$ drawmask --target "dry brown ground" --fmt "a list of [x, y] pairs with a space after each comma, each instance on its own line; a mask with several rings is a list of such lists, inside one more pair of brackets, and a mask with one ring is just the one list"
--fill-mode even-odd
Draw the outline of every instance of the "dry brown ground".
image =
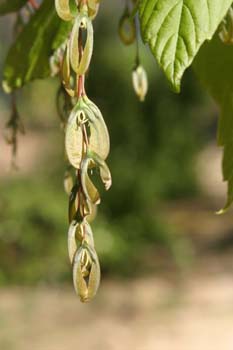
[[103, 282], [99, 295], [95, 301], [87, 306], [79, 303], [72, 290], [56, 288], [18, 289], [1, 289], [0, 294], [0, 350], [58, 350], [77, 349], [100, 350], [194, 350], [202, 349], [209, 350], [232, 350], [233, 344], [233, 279], [231, 275], [198, 274], [194, 274], [183, 284], [178, 286], [158, 278], [145, 279], [128, 282]]

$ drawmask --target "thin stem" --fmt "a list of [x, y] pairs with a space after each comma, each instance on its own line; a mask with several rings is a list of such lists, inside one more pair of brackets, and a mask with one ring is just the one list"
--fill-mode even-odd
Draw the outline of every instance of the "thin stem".
[[85, 143], [87, 148], [88, 148], [89, 142], [87, 134], [86, 126], [83, 124], [82, 127], [82, 131]]
[[136, 53], [135, 62], [136, 68], [140, 63], [140, 49], [139, 45], [140, 39], [140, 33], [138, 20], [137, 16], [135, 16], [134, 21], [135, 28], [136, 32]]
[[40, 7], [39, 6], [35, 0], [28, 0], [28, 2], [32, 7], [32, 8], [36, 10]]
[[78, 76], [77, 74], [77, 97], [79, 98], [83, 96], [84, 92], [83, 89], [84, 91], [84, 84], [83, 79], [84, 81], [84, 76], [82, 75]]
[[[78, 76], [77, 74], [77, 84], [76, 82], [77, 90], [77, 97], [79, 98], [85, 94], [85, 89], [84, 85], [85, 81], [85, 76], [83, 75]], [[83, 49], [82, 34], [82, 30], [80, 27], [79, 38], [79, 43], [78, 41], [79, 49], [79, 58], [80, 56], [79, 62], [81, 62], [82, 57], [83, 53]]]

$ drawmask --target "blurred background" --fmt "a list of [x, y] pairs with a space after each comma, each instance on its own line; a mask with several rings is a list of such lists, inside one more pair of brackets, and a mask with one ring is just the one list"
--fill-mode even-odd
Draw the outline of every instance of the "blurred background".
[[[221, 180], [221, 150], [215, 146], [218, 111], [212, 100], [203, 91], [191, 70], [186, 73], [181, 95], [174, 94], [147, 48], [141, 45], [141, 60], [149, 75], [149, 92], [144, 105], [138, 102], [132, 88], [131, 74], [134, 63], [135, 47], [124, 47], [117, 36], [118, 21], [124, 9], [124, 2], [105, 2], [95, 23], [95, 50], [91, 69], [87, 81], [88, 94], [102, 110], [111, 135], [111, 153], [108, 161], [113, 177], [113, 186], [109, 192], [102, 191], [102, 201], [97, 218], [93, 225], [97, 249], [102, 267], [102, 283], [96, 299], [90, 305], [82, 305], [73, 292], [71, 270], [67, 255], [67, 197], [63, 190], [64, 162], [63, 137], [55, 104], [55, 98], [59, 83], [57, 79], [34, 82], [17, 93], [18, 108], [26, 130], [26, 135], [20, 136], [17, 161], [19, 169], [13, 172], [10, 167], [11, 150], [4, 140], [4, 126], [10, 116], [10, 100], [1, 89], [0, 96], [0, 342], [0, 350], [64, 350], [72, 348], [94, 350], [163, 350], [232, 349], [233, 339], [233, 260], [233, 227], [232, 210], [222, 216], [214, 215], [224, 204], [226, 187]], [[11, 25], [13, 15], [0, 20], [0, 62], [1, 68], [11, 41]]]

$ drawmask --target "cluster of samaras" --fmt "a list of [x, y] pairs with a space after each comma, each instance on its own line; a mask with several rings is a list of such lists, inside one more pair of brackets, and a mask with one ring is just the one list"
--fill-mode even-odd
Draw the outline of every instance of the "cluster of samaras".
[[[100, 202], [100, 195], [91, 178], [92, 173], [97, 171], [106, 189], [110, 188], [112, 181], [110, 171], [105, 161], [109, 153], [110, 147], [109, 136], [108, 131], [101, 112], [97, 106], [87, 97], [84, 87], [84, 77], [89, 67], [93, 50], [93, 30], [92, 21], [98, 11], [99, 4], [99, 0], [73, 0], [72, 2], [68, 0], [55, 0], [56, 9], [59, 16], [66, 21], [73, 21], [73, 28], [70, 36], [67, 40], [61, 67], [62, 81], [65, 89], [70, 96], [75, 98], [75, 104], [69, 116], [65, 129], [65, 146], [67, 157], [70, 163], [75, 169], [76, 174], [75, 181], [71, 191], [69, 203], [69, 221], [70, 225], [68, 233], [68, 246], [69, 256], [73, 269], [73, 278], [75, 290], [83, 303], [91, 300], [95, 295], [99, 286], [100, 278], [100, 268], [97, 254], [95, 250], [92, 230], [89, 223], [89, 219], [95, 211], [96, 207]], [[85, 30], [86, 38], [84, 47], [82, 46], [83, 32]]]

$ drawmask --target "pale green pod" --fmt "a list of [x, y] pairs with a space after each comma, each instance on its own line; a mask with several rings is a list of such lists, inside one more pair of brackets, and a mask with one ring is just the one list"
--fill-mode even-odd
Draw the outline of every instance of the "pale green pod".
[[[93, 47], [94, 35], [92, 21], [85, 15], [81, 14], [76, 17], [75, 23], [73, 27], [70, 39], [70, 58], [71, 66], [77, 75], [81, 75], [85, 74], [89, 67], [93, 52]], [[87, 37], [82, 56], [80, 61], [79, 42], [79, 37], [81, 29], [87, 29]]]
[[90, 208], [91, 206], [90, 214], [86, 216], [86, 220], [90, 223], [94, 221], [96, 217], [97, 213], [97, 205], [95, 205], [90, 202]]
[[81, 179], [83, 191], [86, 197], [91, 203], [96, 205], [100, 203], [100, 196], [99, 192], [90, 179], [88, 173], [88, 171], [90, 159], [86, 158], [82, 161], [81, 168]]
[[98, 12], [99, 8], [99, 2], [101, 1], [97, 0], [87, 0], [88, 10], [88, 15], [90, 19], [91, 17], [92, 21], [96, 16]]
[[93, 152], [88, 152], [88, 156], [91, 157], [91, 158], [99, 168], [100, 172], [100, 175], [101, 179], [105, 186], [106, 191], [107, 190], [111, 187], [112, 183], [112, 179], [110, 170], [106, 163], [103, 159]]
[[70, 172], [68, 171], [66, 171], [64, 177], [64, 189], [67, 194], [70, 195], [72, 189], [74, 185], [73, 178]]
[[75, 290], [77, 294], [82, 302], [87, 302], [93, 299], [96, 294], [99, 287], [101, 274], [100, 269], [99, 261], [95, 249], [91, 247], [84, 243], [78, 250], [75, 255], [74, 259], [73, 268], [73, 281]]
[[83, 135], [81, 127], [78, 125], [78, 121], [81, 115], [82, 111], [79, 107], [78, 103], [73, 109], [69, 118], [66, 126], [65, 137], [65, 147], [67, 156], [70, 163], [74, 168], [79, 169], [80, 167], [81, 162], [83, 154]]
[[102, 180], [103, 184], [104, 183], [106, 191], [107, 190], [109, 190], [112, 185], [112, 179], [110, 170], [106, 163], [104, 161], [99, 165], [100, 169], [100, 176]]
[[69, 42], [68, 40], [63, 58], [61, 70], [62, 78], [62, 82], [67, 93], [72, 97], [76, 96], [75, 95], [75, 91], [72, 88], [70, 83], [71, 79], [70, 60]]
[[71, 12], [70, 5], [70, 0], [55, 0], [55, 7], [58, 15], [62, 20], [66, 21], [70, 21], [74, 19], [74, 17]]
[[80, 59], [79, 44], [80, 24], [82, 20], [83, 16], [80, 16], [80, 15], [76, 18], [71, 34], [69, 44], [69, 51], [70, 61], [72, 69], [76, 72], [78, 68]]
[[112, 179], [110, 170], [105, 161], [95, 153], [88, 149], [86, 158], [82, 161], [81, 166], [82, 173], [81, 175], [81, 179], [83, 190], [84, 188], [85, 195], [88, 201], [91, 201], [91, 197], [88, 191], [87, 192], [86, 180], [86, 176], [88, 169], [95, 167], [99, 168], [100, 175], [101, 179], [104, 184], [106, 190], [107, 190], [111, 187], [112, 183]]
[[78, 69], [76, 73], [79, 75], [81, 75], [85, 74], [88, 69], [90, 65], [91, 60], [93, 53], [94, 38], [94, 34], [93, 27], [91, 19], [88, 18], [87, 21], [87, 37], [83, 53], [82, 58], [79, 65]]
[[101, 112], [97, 106], [85, 96], [83, 98], [90, 111], [88, 114], [90, 131], [89, 145], [89, 149], [97, 154], [103, 159], [105, 160], [109, 154], [110, 148], [110, 140], [108, 130], [104, 120]]
[[89, 224], [86, 220], [80, 223], [75, 220], [73, 220], [70, 225], [69, 227], [68, 234], [68, 251], [70, 262], [73, 263], [73, 259], [78, 248], [77, 240], [78, 241], [80, 242], [79, 246], [83, 241], [86, 242], [89, 246], [94, 248], [94, 242], [93, 233], [91, 228]]
[[138, 65], [134, 71], [133, 69], [132, 78], [133, 86], [136, 94], [141, 102], [143, 102], [148, 91], [148, 81], [147, 74], [144, 68], [140, 65], [139, 66]]
[[82, 218], [85, 218], [92, 214], [92, 207], [91, 203], [81, 191], [80, 196], [80, 214]]
[[78, 229], [80, 232], [80, 234], [83, 238], [83, 228], [80, 224], [75, 221], [72, 221], [69, 227], [68, 234], [68, 250], [69, 258], [72, 265], [73, 261], [73, 260], [78, 247], [76, 239], [76, 234]]
[[88, 221], [84, 219], [84, 220], [81, 225], [83, 226], [83, 241], [87, 243], [87, 245], [93, 248], [94, 248], [94, 242], [93, 233], [90, 225]]
[[80, 206], [81, 199], [79, 195], [78, 194], [79, 188], [79, 184], [75, 184], [72, 189], [70, 194], [69, 199], [68, 215], [69, 223], [76, 219], [77, 213]]

